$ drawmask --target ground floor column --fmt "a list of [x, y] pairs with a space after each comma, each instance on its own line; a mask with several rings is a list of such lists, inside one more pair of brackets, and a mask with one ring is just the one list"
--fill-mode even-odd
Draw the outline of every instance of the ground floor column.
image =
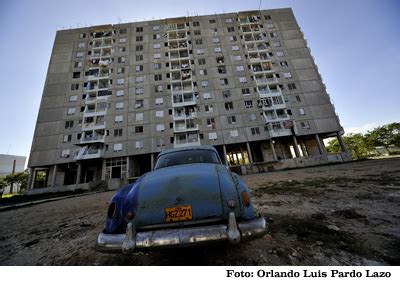
[[52, 181], [51, 186], [54, 187], [55, 187], [56, 183], [57, 176], [58, 166], [56, 163], [53, 168]]
[[227, 156], [226, 147], [227, 146], [223, 145], [224, 160], [225, 163], [228, 167], [228, 161]]
[[320, 155], [324, 155], [325, 153], [325, 151], [321, 143], [320, 138], [318, 134], [315, 134], [315, 138], [317, 143], [317, 145]]
[[151, 158], [151, 170], [155, 169], [154, 168], [155, 161], [154, 163], [155, 160], [154, 159], [154, 154], [152, 153], [150, 154]]
[[250, 162], [250, 164], [253, 164], [253, 157], [251, 151], [249, 142], [246, 142], [246, 144], [248, 155]]
[[77, 171], [76, 184], [77, 186], [80, 182], [80, 180], [82, 169], [82, 167], [80, 162], [78, 162], [78, 167]]
[[348, 152], [346, 144], [345, 144], [341, 135], [339, 131], [337, 134], [338, 141], [341, 147], [341, 151], [344, 152]]
[[296, 136], [293, 136], [294, 148], [295, 154], [297, 158], [300, 158], [301, 156], [298, 146], [298, 144]]
[[102, 164], [101, 176], [101, 180], [105, 181], [106, 171], [106, 159], [103, 159]]
[[130, 176], [130, 163], [129, 156], [126, 157], [126, 163], [127, 161], [126, 166], [126, 179], [128, 180]]
[[28, 180], [27, 188], [28, 190], [33, 189], [34, 180], [35, 172], [35, 168], [31, 167], [30, 170]]
[[278, 161], [274, 145], [274, 142], [271, 138], [270, 140], [270, 144], [273, 155], [274, 160], [277, 161]]

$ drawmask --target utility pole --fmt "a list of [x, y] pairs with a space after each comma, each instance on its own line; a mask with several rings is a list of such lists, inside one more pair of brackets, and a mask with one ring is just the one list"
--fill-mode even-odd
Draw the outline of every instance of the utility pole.
[[[16, 163], [16, 159], [14, 159], [13, 164], [12, 173], [10, 174], [14, 174], [15, 172]], [[13, 183], [12, 181], [10, 188], [10, 194], [14, 193], [13, 192], [14, 181]]]

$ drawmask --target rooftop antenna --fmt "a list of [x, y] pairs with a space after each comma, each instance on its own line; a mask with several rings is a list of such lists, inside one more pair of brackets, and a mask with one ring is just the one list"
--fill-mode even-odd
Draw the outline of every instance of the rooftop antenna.
[[259, 12], [261, 9], [262, 0], [260, 0], [259, 3]]
[[119, 22], [117, 23], [121, 24], [121, 19], [118, 15], [118, 20]]

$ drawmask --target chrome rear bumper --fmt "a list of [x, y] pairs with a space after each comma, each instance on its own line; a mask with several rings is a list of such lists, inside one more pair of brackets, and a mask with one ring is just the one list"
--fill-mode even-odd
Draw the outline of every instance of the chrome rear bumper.
[[222, 241], [226, 241], [232, 243], [236, 243], [240, 241], [248, 241], [265, 235], [267, 231], [267, 223], [263, 217], [237, 224], [233, 214], [230, 216], [228, 225], [217, 225], [197, 227], [168, 229], [151, 231], [137, 232], [133, 229], [131, 224], [128, 224], [127, 230], [125, 234], [110, 234], [100, 233], [97, 238], [96, 245], [96, 249], [102, 252], [131, 252], [142, 249], [150, 249], [168, 247], [181, 247], [199, 245]]

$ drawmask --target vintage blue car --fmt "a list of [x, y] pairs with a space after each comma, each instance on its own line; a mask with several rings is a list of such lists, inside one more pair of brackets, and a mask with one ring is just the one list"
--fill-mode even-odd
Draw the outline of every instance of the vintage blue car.
[[215, 148], [208, 146], [178, 148], [161, 152], [158, 156], [154, 170], [138, 178], [136, 182], [120, 189], [112, 198], [109, 206], [104, 231], [97, 236], [96, 248], [103, 252], [133, 252], [137, 250], [198, 245], [223, 241], [233, 243], [255, 239], [266, 234], [267, 226], [265, 219], [260, 215], [255, 215], [248, 188], [242, 179], [223, 165]]

